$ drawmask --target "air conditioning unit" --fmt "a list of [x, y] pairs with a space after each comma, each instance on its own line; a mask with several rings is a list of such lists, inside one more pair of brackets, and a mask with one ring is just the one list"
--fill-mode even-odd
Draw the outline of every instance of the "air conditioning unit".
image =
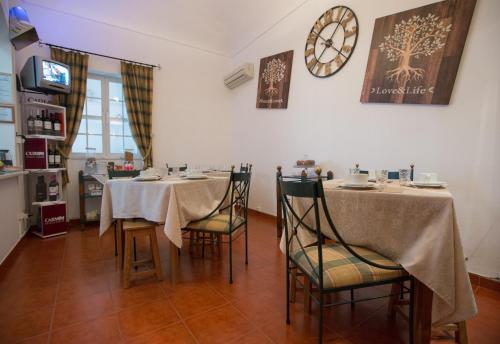
[[224, 81], [225, 86], [232, 89], [253, 78], [254, 74], [254, 66], [250, 63], [246, 63], [229, 74], [225, 76]]

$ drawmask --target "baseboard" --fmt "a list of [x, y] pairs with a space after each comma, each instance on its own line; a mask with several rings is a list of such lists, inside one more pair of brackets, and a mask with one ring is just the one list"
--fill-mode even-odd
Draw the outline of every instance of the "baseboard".
[[493, 290], [495, 291], [500, 292], [500, 280], [493, 279], [481, 276], [474, 273], [469, 273], [470, 280], [472, 285], [481, 287], [487, 289]]
[[248, 213], [251, 214], [258, 216], [264, 217], [270, 220], [276, 220], [276, 216], [253, 209], [248, 208]]

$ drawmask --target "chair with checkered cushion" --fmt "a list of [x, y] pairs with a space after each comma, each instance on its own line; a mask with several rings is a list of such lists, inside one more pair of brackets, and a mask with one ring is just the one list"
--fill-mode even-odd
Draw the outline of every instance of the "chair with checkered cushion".
[[229, 283], [233, 283], [232, 272], [232, 248], [234, 237], [243, 231], [245, 239], [245, 264], [248, 264], [248, 205], [251, 174], [251, 166], [250, 164], [248, 170], [244, 172], [234, 172], [234, 166], [232, 166], [228, 185], [223, 198], [216, 208], [207, 215], [200, 219], [190, 222], [183, 230], [202, 234], [202, 256], [204, 255], [205, 241], [205, 233], [210, 234], [210, 241], [215, 236], [219, 238], [219, 244], [222, 237], [226, 235], [229, 248]]
[[[323, 312], [325, 307], [347, 304], [353, 305], [357, 302], [374, 298], [357, 299], [327, 304], [325, 298], [326, 294], [342, 291], [352, 290], [386, 284], [398, 284], [405, 294], [410, 294], [410, 329], [409, 334], [411, 343], [413, 336], [413, 277], [408, 274], [401, 265], [382, 255], [367, 248], [347, 244], [337, 230], [334, 224], [326, 204], [320, 170], [317, 178], [313, 179], [278, 176], [282, 199], [281, 203], [283, 215], [286, 257], [286, 299], [286, 323], [290, 324], [290, 304], [294, 298], [294, 287], [297, 283], [302, 284], [299, 276], [304, 276], [304, 293], [305, 301], [312, 299], [319, 305], [319, 331], [318, 342], [322, 343], [323, 333]], [[320, 221], [320, 211], [329, 226], [321, 228]], [[302, 243], [308, 232], [310, 238], [314, 238], [313, 243]], [[302, 207], [292, 206], [294, 202], [300, 203]], [[411, 282], [409, 288], [403, 283], [407, 281]], [[393, 294], [380, 296], [389, 297]]]

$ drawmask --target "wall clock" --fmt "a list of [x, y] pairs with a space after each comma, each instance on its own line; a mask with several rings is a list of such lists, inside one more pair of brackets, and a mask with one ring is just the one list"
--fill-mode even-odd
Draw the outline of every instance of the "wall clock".
[[355, 13], [349, 8], [345, 6], [335, 6], [324, 13], [315, 23], [308, 36], [305, 47], [305, 61], [307, 68], [312, 75], [323, 78], [328, 77], [336, 73], [346, 64], [353, 52], [356, 45], [358, 33], [358, 22]]

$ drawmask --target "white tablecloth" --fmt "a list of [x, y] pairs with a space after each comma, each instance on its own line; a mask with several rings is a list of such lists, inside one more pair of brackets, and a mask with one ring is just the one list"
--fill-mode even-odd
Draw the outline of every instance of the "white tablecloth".
[[[434, 292], [432, 316], [433, 324], [437, 325], [465, 320], [477, 314], [477, 308], [465, 264], [460, 235], [456, 219], [452, 196], [448, 189], [420, 189], [390, 185], [385, 190], [361, 191], [338, 189], [339, 180], [324, 182], [326, 202], [333, 221], [338, 231], [349, 244], [367, 247], [399, 263], [410, 273]], [[326, 236], [334, 237], [320, 208], [322, 230]], [[315, 242], [314, 237], [308, 237], [309, 232], [301, 230], [300, 235], [303, 244]], [[307, 205], [303, 201], [293, 204], [300, 213]], [[284, 251], [284, 234], [280, 247]], [[308, 224], [312, 218], [306, 217]]]
[[104, 186], [101, 208], [100, 236], [108, 229], [112, 223], [113, 219], [143, 218], [147, 220], [164, 224], [164, 231], [169, 240], [178, 247], [182, 247], [182, 235], [181, 230], [191, 221], [196, 220], [208, 214], [219, 204], [223, 197], [229, 181], [229, 177], [219, 176], [211, 176], [207, 179], [199, 180], [188, 180], [175, 177], [168, 177], [161, 181], [147, 182], [141, 182], [130, 179], [122, 179], [108, 180]]

